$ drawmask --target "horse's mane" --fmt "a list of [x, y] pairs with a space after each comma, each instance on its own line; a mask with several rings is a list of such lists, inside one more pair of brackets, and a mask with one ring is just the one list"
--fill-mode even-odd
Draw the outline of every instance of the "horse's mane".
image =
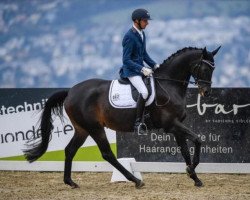
[[165, 60], [164, 60], [163, 64], [166, 64], [173, 60], [174, 58], [187, 51], [194, 50], [203, 50], [201, 48], [193, 47], [185, 47], [181, 49], [174, 53]]

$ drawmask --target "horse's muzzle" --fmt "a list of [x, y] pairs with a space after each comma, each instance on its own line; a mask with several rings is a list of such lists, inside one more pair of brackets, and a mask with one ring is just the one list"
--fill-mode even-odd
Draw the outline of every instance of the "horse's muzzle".
[[211, 87], [199, 87], [199, 92], [202, 97], [206, 97], [210, 96], [211, 92]]

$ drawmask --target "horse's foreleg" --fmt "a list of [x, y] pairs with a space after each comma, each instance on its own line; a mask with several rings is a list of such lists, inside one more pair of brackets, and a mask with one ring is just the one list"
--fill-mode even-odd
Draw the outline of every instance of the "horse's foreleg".
[[171, 131], [175, 136], [176, 140], [178, 146], [181, 147], [181, 153], [185, 161], [187, 166], [191, 166], [192, 162], [191, 164], [191, 159], [190, 154], [186, 140], [186, 138], [185, 137], [181, 137], [176, 134], [175, 132]]
[[[186, 170], [189, 176], [194, 180], [195, 184], [195, 186], [197, 186], [199, 187], [203, 185], [201, 181], [197, 176], [195, 169], [199, 163], [200, 157], [201, 142], [198, 136], [190, 130], [184, 126], [181, 122], [177, 121], [176, 120], [174, 129], [176, 130], [176, 134], [177, 138], [186, 138], [193, 142], [195, 146], [194, 157], [193, 155], [192, 165], [187, 155], [187, 152], [189, 152], [186, 142], [180, 142], [180, 145], [182, 145], [184, 149], [182, 150], [183, 152], [182, 154], [187, 164], [187, 168]], [[186, 159], [185, 158], [186, 155]]]
[[72, 161], [77, 151], [82, 145], [85, 141], [88, 135], [89, 134], [84, 134], [85, 132], [80, 132], [83, 133], [83, 134], [78, 134], [81, 133], [76, 131], [73, 137], [65, 149], [65, 160], [64, 177], [64, 183], [69, 185], [73, 188], [78, 188], [79, 186], [71, 179], [71, 175]]
[[144, 186], [144, 182], [138, 179], [120, 164], [113, 153], [110, 147], [110, 145], [107, 139], [104, 129], [100, 128], [100, 129], [91, 132], [91, 135], [97, 144], [101, 152], [103, 158], [107, 161], [118, 170], [129, 180], [135, 183], [136, 188], [140, 188]]
[[[179, 147], [180, 145], [181, 149], [181, 152], [183, 157], [185, 161], [187, 166], [186, 171], [189, 177], [193, 179], [195, 181], [195, 185], [198, 186], [202, 186], [202, 183], [198, 178], [195, 172], [195, 167], [192, 167], [195, 165], [192, 165], [191, 159], [188, 147], [186, 140], [186, 138], [182, 138], [176, 135], [175, 134], [176, 141]], [[200, 148], [195, 148], [198, 149]]]

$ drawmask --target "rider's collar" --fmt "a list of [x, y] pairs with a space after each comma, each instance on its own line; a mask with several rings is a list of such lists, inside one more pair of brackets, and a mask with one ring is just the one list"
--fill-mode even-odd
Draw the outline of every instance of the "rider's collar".
[[143, 31], [138, 29], [133, 23], [133, 28], [138, 32], [141, 37], [143, 37]]

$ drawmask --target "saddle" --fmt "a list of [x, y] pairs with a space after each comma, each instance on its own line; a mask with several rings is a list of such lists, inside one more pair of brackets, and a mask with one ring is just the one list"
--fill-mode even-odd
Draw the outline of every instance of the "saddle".
[[[128, 78], [120, 78], [119, 80], [118, 78], [118, 82], [121, 84], [128, 85], [132, 86], [131, 87], [132, 98], [136, 101], [137, 101], [139, 94], [139, 93], [136, 88], [132, 85]], [[149, 98], [152, 92], [150, 81], [150, 78], [148, 77], [143, 77], [142, 79], [144, 83], [147, 88], [149, 94], [148, 97]]]
[[[135, 108], [139, 93], [136, 89], [130, 82], [128, 79], [121, 79], [117, 80], [113, 80], [111, 83], [109, 91], [109, 101], [112, 106], [116, 108]], [[148, 90], [149, 94], [149, 96], [146, 102], [146, 106], [149, 106], [153, 101], [155, 97], [155, 92], [154, 81], [153, 77], [148, 77], [150, 78], [144, 78], [143, 80]]]

